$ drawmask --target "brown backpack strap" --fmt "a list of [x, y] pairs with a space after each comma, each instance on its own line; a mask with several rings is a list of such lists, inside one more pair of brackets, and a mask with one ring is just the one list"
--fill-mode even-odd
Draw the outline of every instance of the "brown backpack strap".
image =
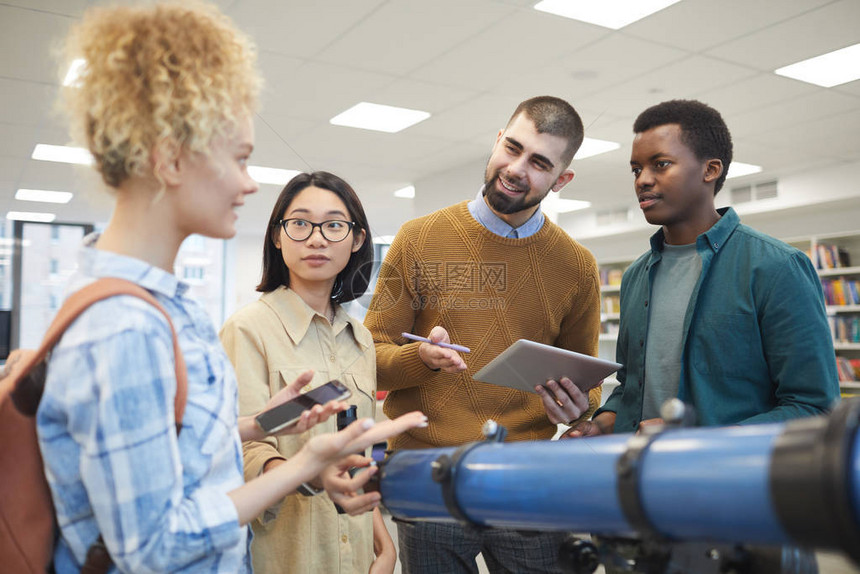
[[176, 384], [174, 407], [177, 428], [181, 426], [187, 399], [187, 373], [184, 359], [175, 330], [169, 315], [149, 291], [133, 282], [119, 278], [108, 277], [97, 280], [70, 295], [60, 309], [48, 329], [39, 348], [21, 359], [22, 363], [19, 369], [28, 370], [45, 359], [70, 325], [84, 311], [94, 303], [114, 296], [127, 295], [142, 299], [160, 311], [167, 321], [172, 335], [174, 353]]

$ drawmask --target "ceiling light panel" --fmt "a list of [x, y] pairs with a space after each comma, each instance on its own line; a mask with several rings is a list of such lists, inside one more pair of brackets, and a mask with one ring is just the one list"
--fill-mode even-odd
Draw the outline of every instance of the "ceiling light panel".
[[729, 166], [728, 172], [726, 176], [727, 179], [745, 176], [761, 172], [762, 168], [761, 166], [740, 162], [732, 161]]
[[616, 30], [642, 19], [680, 1], [680, 0], [542, 0], [533, 7], [537, 10]]
[[26, 201], [64, 204], [69, 202], [73, 196], [71, 192], [28, 189], [21, 188], [16, 191], [15, 200]]
[[82, 58], [79, 58], [72, 61], [63, 82], [63, 86], [71, 86], [77, 84], [81, 72], [86, 64], [86, 60]]
[[257, 166], [248, 166], [248, 174], [257, 182], [263, 184], [286, 185], [292, 178], [301, 173], [301, 171]]
[[56, 219], [56, 215], [51, 213], [30, 212], [14, 211], [8, 211], [6, 217], [7, 220], [13, 220], [46, 223], [52, 222]]
[[620, 144], [615, 142], [585, 137], [579, 149], [573, 158], [579, 160], [613, 151], [620, 148]]
[[787, 77], [828, 88], [860, 79], [860, 43], [792, 64], [773, 71], [778, 75]]
[[559, 197], [557, 193], [549, 194], [543, 201], [541, 205], [551, 211], [558, 213], [564, 213], [591, 208], [591, 202], [579, 200], [565, 199]]
[[329, 122], [334, 125], [364, 129], [389, 133], [396, 133], [427, 119], [431, 114], [425, 111], [415, 110], [365, 102], [361, 102], [332, 118]]
[[397, 190], [393, 194], [395, 197], [400, 198], [411, 199], [415, 197], [415, 187], [410, 185]]
[[61, 146], [45, 144], [37, 144], [35, 147], [31, 157], [37, 160], [86, 165], [93, 165], [93, 159], [89, 151], [83, 148], [67, 146]]

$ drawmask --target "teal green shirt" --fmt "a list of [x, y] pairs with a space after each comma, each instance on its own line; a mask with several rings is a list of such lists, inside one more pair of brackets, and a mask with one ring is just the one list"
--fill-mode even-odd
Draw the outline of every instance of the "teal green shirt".
[[[720, 209], [721, 218], [713, 227], [697, 238], [696, 247], [702, 261], [702, 270], [685, 312], [678, 397], [695, 408], [698, 424], [705, 426], [773, 422], [824, 413], [840, 398], [834, 352], [819, 279], [808, 257], [798, 250], [742, 224], [733, 209]], [[651, 249], [625, 270], [620, 293], [621, 316], [616, 360], [624, 366], [617, 373], [619, 384], [600, 411], [616, 412], [615, 431], [619, 433], [635, 431], [642, 417], [644, 375], [651, 290], [656, 269], [660, 264], [664, 238], [662, 228], [651, 239]]]

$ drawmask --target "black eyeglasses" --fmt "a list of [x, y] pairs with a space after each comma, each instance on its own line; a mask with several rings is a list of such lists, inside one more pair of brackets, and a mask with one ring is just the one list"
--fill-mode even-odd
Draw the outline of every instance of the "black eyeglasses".
[[330, 220], [316, 223], [303, 219], [297, 218], [282, 219], [278, 223], [283, 229], [290, 239], [297, 241], [303, 241], [308, 239], [313, 233], [314, 228], [319, 228], [324, 239], [331, 242], [339, 242], [345, 240], [355, 225], [355, 222], [340, 220]]

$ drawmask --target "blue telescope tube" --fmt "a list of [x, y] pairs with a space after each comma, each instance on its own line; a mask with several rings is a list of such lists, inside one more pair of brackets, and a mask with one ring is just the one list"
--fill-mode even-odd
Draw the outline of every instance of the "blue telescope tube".
[[[447, 502], [442, 484], [432, 477], [440, 457], [457, 457], [457, 447], [398, 452], [389, 457], [379, 477], [383, 503], [394, 517], [406, 520], [459, 521], [481, 526], [527, 530], [587, 532], [624, 537], [637, 532], [619, 497], [619, 462], [633, 435], [613, 435], [587, 439], [507, 443], [476, 443], [462, 451], [450, 476]], [[796, 501], [802, 509], [807, 484], [811, 484], [809, 507], [826, 513], [812, 491], [827, 497], [832, 485], [818, 482], [811, 469], [824, 440], [814, 438], [828, 426], [827, 417], [814, 417], [815, 431], [799, 427], [792, 433], [786, 433], [786, 423], [720, 428], [669, 429], [653, 437], [637, 459], [638, 500], [653, 532], [666, 539], [687, 541], [736, 542], [763, 544], [803, 544], [794, 528], [793, 534], [786, 530], [784, 513], [794, 511]], [[840, 441], [845, 447], [840, 454], [846, 504], [844, 520], [854, 527], [860, 524], [860, 443], [856, 421], [860, 403], [855, 403], [851, 415], [855, 420]], [[780, 472], [774, 471], [776, 444], [793, 435], [809, 442], [793, 449], [780, 449]], [[783, 484], [782, 493], [775, 503], [774, 484]], [[449, 510], [451, 500], [458, 511], [456, 519]]]

